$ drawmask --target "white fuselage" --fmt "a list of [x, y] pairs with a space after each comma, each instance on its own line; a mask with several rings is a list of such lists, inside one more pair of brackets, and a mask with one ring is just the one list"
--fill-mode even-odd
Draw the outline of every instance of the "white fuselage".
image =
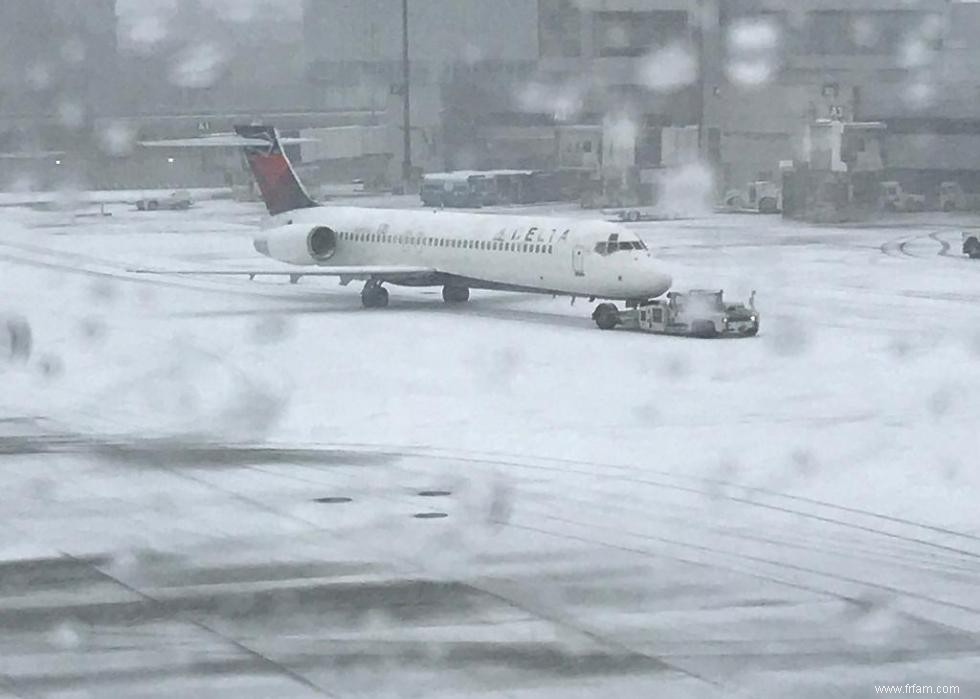
[[[614, 299], [654, 299], [669, 290], [672, 281], [633, 232], [615, 224], [602, 221], [420, 210], [395, 210], [337, 207], [324, 207], [290, 212], [272, 221], [278, 227], [263, 231], [255, 246], [267, 256], [292, 264], [328, 267], [398, 265], [430, 268], [438, 273], [472, 281], [472, 286], [509, 287], [541, 292]], [[337, 233], [336, 249], [328, 260], [315, 260], [297, 241], [288, 239], [299, 226], [324, 226]]]

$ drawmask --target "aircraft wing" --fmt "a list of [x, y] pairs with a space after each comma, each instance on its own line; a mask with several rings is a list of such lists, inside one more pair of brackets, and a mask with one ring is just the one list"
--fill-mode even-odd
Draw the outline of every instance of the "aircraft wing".
[[329, 276], [353, 279], [412, 277], [422, 276], [437, 273], [436, 269], [429, 267], [390, 265], [361, 265], [359, 266], [321, 266], [305, 268], [298, 267], [294, 270], [271, 269], [235, 269], [213, 270], [204, 269], [184, 270], [175, 270], [140, 268], [128, 270], [133, 273], [148, 274], [194, 276], [246, 276], [250, 277], [263, 276], [297, 277], [312, 276]]
[[[239, 148], [247, 146], [268, 146], [268, 142], [260, 139], [246, 138], [233, 133], [227, 134], [215, 134], [206, 136], [183, 139], [152, 140], [140, 141], [139, 145], [149, 148]], [[279, 140], [282, 145], [291, 145], [317, 142], [317, 139], [300, 137], [284, 137]]]

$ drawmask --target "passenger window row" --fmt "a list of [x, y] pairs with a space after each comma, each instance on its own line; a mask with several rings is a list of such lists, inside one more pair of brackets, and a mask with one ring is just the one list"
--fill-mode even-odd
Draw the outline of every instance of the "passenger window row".
[[340, 239], [348, 241], [387, 244], [421, 245], [429, 247], [441, 247], [527, 253], [536, 254], [553, 254], [553, 245], [537, 243], [492, 241], [481, 241], [457, 239], [384, 235], [377, 233], [355, 233], [341, 232]]

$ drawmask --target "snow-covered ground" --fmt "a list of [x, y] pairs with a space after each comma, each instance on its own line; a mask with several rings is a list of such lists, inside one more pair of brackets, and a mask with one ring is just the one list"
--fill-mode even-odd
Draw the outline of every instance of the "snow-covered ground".
[[[2, 486], [0, 695], [185, 696], [594, 696], [874, 696], [876, 684], [960, 685], [962, 697], [980, 691], [980, 475], [976, 468], [976, 417], [980, 411], [980, 266], [957, 255], [961, 228], [976, 222], [932, 213], [856, 228], [808, 227], [769, 217], [732, 215], [635, 226], [682, 288], [722, 287], [735, 299], [756, 291], [763, 333], [750, 341], [704, 341], [595, 330], [583, 301], [477, 291], [466, 308], [444, 308], [438, 291], [393, 289], [386, 311], [363, 311], [357, 289], [313, 278], [299, 284], [136, 274], [134, 268], [221, 268], [258, 263], [248, 237], [262, 218], [258, 206], [214, 200], [187, 212], [141, 213], [110, 204], [111, 218], [8, 208], [0, 225], [0, 312], [26, 315], [35, 331], [28, 364], [0, 366], [0, 477]], [[542, 213], [596, 214], [541, 206]]]

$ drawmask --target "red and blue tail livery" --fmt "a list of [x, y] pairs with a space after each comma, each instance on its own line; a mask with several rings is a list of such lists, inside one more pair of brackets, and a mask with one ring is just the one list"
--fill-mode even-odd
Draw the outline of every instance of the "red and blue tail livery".
[[295, 210], [317, 207], [318, 205], [309, 195], [298, 178], [282, 148], [277, 130], [270, 126], [253, 126], [236, 126], [235, 131], [241, 137], [253, 142], [262, 141], [244, 146], [244, 155], [256, 181], [269, 212], [273, 216]]

